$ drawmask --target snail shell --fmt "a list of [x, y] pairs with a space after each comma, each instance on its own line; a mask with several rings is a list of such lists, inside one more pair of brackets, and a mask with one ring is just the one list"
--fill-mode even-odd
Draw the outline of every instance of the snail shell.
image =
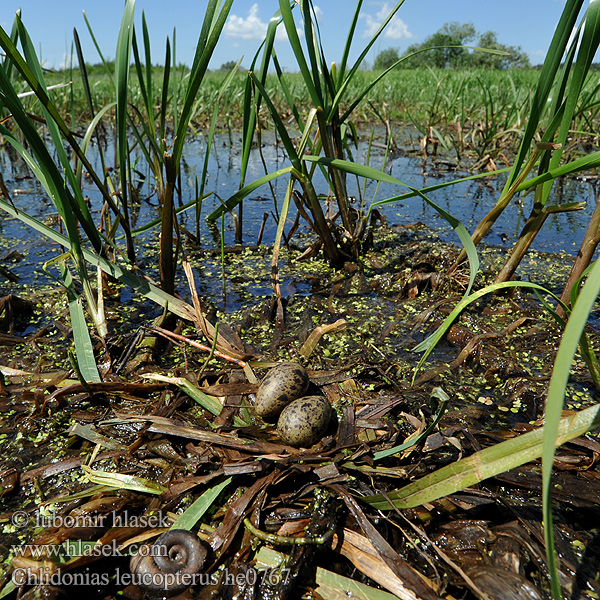
[[151, 545], [146, 543], [130, 561], [130, 570], [134, 576], [133, 582], [147, 591], [150, 595], [166, 597], [175, 595], [190, 587], [195, 581], [194, 575], [200, 572], [205, 562], [208, 551], [206, 547], [195, 534], [187, 530], [179, 529], [166, 531]]

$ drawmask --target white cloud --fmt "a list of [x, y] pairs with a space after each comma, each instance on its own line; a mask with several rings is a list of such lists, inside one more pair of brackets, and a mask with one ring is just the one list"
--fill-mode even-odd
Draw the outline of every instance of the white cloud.
[[[262, 41], [266, 36], [268, 23], [263, 21], [258, 15], [259, 9], [259, 4], [255, 3], [250, 8], [246, 18], [231, 14], [228, 19], [224, 27], [224, 32], [225, 36], [243, 40]], [[276, 40], [281, 41], [287, 39], [285, 29], [282, 25], [277, 28]]]
[[251, 6], [247, 18], [240, 17], [234, 14], [230, 15], [224, 27], [224, 34], [229, 37], [245, 39], [246, 40], [262, 40], [266, 36], [267, 24], [262, 21], [258, 15], [259, 5], [256, 3]]
[[[390, 12], [391, 8], [388, 2], [384, 2], [374, 18], [371, 14], [362, 14], [359, 16], [365, 20], [365, 28], [364, 37], [371, 37], [376, 33], [378, 29]], [[405, 22], [396, 15], [395, 15], [388, 24], [382, 35], [391, 39], [409, 39], [415, 37], [409, 30]]]

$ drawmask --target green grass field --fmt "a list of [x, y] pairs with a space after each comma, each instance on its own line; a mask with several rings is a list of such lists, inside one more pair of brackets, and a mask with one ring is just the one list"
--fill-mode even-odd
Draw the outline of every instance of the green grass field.
[[[445, 70], [424, 68], [416, 70], [396, 69], [375, 86], [354, 112], [353, 123], [360, 132], [378, 125], [387, 125], [397, 132], [410, 125], [423, 137], [430, 135], [431, 142], [461, 158], [468, 152], [480, 158], [487, 154], [512, 153], [522, 136], [526, 119], [531, 109], [531, 100], [539, 75], [538, 69], [510, 70]], [[48, 74], [49, 85], [73, 81], [73, 85], [52, 91], [55, 102], [71, 120], [71, 127], [76, 130], [79, 125], [89, 122], [89, 113], [78, 69]], [[574, 150], [592, 141], [598, 134], [598, 91], [595, 87], [596, 75], [592, 72], [588, 78], [572, 128], [576, 134], [570, 139]], [[209, 119], [226, 73], [220, 70], [207, 73], [197, 96], [195, 117], [190, 125], [197, 131], [208, 128]], [[224, 97], [223, 107], [217, 126], [222, 129], [238, 129], [242, 126], [244, 89], [247, 73], [241, 70], [234, 78]], [[114, 89], [109, 78], [101, 67], [92, 67], [88, 70], [94, 107], [98, 110], [114, 100]], [[301, 74], [290, 73], [283, 75], [302, 114], [306, 114], [312, 105]], [[269, 74], [265, 86], [284, 119], [291, 118], [277, 76]], [[364, 88], [378, 74], [370, 70], [358, 72], [351, 86], [357, 90]], [[142, 105], [139, 86], [133, 78], [130, 90], [130, 103]], [[163, 68], [154, 67], [154, 78], [159, 93], [163, 76]], [[263, 128], [273, 128], [263, 106], [264, 117], [261, 121]], [[181, 67], [171, 75], [184, 79], [188, 69]], [[350, 87], [346, 97], [355, 97], [354, 90]]]

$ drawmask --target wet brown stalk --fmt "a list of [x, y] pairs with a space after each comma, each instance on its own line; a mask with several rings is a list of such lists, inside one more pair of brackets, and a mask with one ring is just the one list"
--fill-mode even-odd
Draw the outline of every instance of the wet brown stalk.
[[162, 289], [166, 292], [172, 295], [174, 291], [175, 270], [173, 246], [174, 208], [174, 193], [177, 175], [176, 169], [173, 159], [173, 155], [165, 152], [164, 157], [166, 181], [162, 206], [162, 212], [159, 265], [161, 284]]
[[[597, 202], [587, 230], [561, 296], [561, 301], [569, 307], [571, 302], [570, 297], [572, 288], [581, 277], [591, 262], [596, 249], [600, 241], [600, 203]], [[564, 316], [564, 312], [561, 306], [557, 306], [557, 311], [560, 316]]]
[[339, 249], [334, 240], [329, 226], [324, 215], [317, 195], [309, 175], [305, 173], [298, 179], [305, 193], [311, 213], [314, 219], [314, 223], [316, 231], [323, 243], [325, 252], [329, 260], [332, 265], [337, 265], [342, 263], [344, 259], [344, 253]]
[[[323, 147], [326, 156], [331, 159], [343, 159], [343, 154], [339, 132], [339, 127], [326, 123], [322, 109], [317, 109], [317, 117], [319, 125], [320, 137]], [[334, 190], [343, 224], [349, 234], [351, 234], [352, 229], [349, 217], [346, 187], [341, 173], [338, 169], [330, 168], [329, 170]]]
[[[558, 213], [584, 209], [585, 203], [582, 202], [575, 203], [563, 206], [545, 207], [536, 202], [531, 214], [526, 223], [516, 243], [510, 252], [509, 257], [495, 279], [494, 283], [498, 283], [509, 281], [513, 276], [520, 263], [537, 235], [543, 226], [548, 216], [553, 213]], [[600, 242], [600, 237], [596, 243]]]
[[[524, 180], [535, 164], [538, 157], [543, 150], [547, 148], [548, 144], [544, 144], [538, 143], [530, 158], [517, 178], [511, 186], [500, 198], [496, 205], [482, 220], [477, 226], [472, 236], [473, 243], [476, 245], [487, 235], [495, 223], [517, 192], [519, 186]], [[463, 249], [450, 269], [451, 273], [455, 271], [459, 265], [463, 262], [466, 257], [466, 251]]]

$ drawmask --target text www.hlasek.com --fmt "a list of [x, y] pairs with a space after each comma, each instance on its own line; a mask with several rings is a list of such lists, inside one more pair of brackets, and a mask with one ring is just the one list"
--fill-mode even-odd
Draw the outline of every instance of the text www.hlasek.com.
[[201, 586], [220, 583], [224, 585], [243, 587], [254, 586], [263, 575], [266, 585], [274, 586], [287, 581], [289, 574], [289, 569], [258, 571], [252, 568], [242, 573], [233, 574], [228, 571], [210, 574], [204, 573], [133, 573], [116, 568], [111, 574], [92, 571], [88, 568], [79, 572], [65, 572], [45, 567], [41, 569], [15, 568], [12, 574], [12, 581], [16, 586], [33, 585], [50, 585], [58, 587], [85, 586], [107, 586], [111, 581], [119, 587], [133, 585], [160, 590], [182, 589], [186, 587]]
[[122, 553], [115, 540], [108, 544], [91, 544], [82, 540], [66, 540], [63, 544], [57, 545], [31, 545], [13, 546], [12, 550], [16, 557], [29, 557], [34, 559], [62, 557], [66, 555], [72, 557], [79, 557], [83, 556], [99, 557], [129, 556], [136, 555], [167, 556], [167, 550], [164, 546], [158, 545], [139, 545], [133, 544], [127, 547], [127, 551]]

